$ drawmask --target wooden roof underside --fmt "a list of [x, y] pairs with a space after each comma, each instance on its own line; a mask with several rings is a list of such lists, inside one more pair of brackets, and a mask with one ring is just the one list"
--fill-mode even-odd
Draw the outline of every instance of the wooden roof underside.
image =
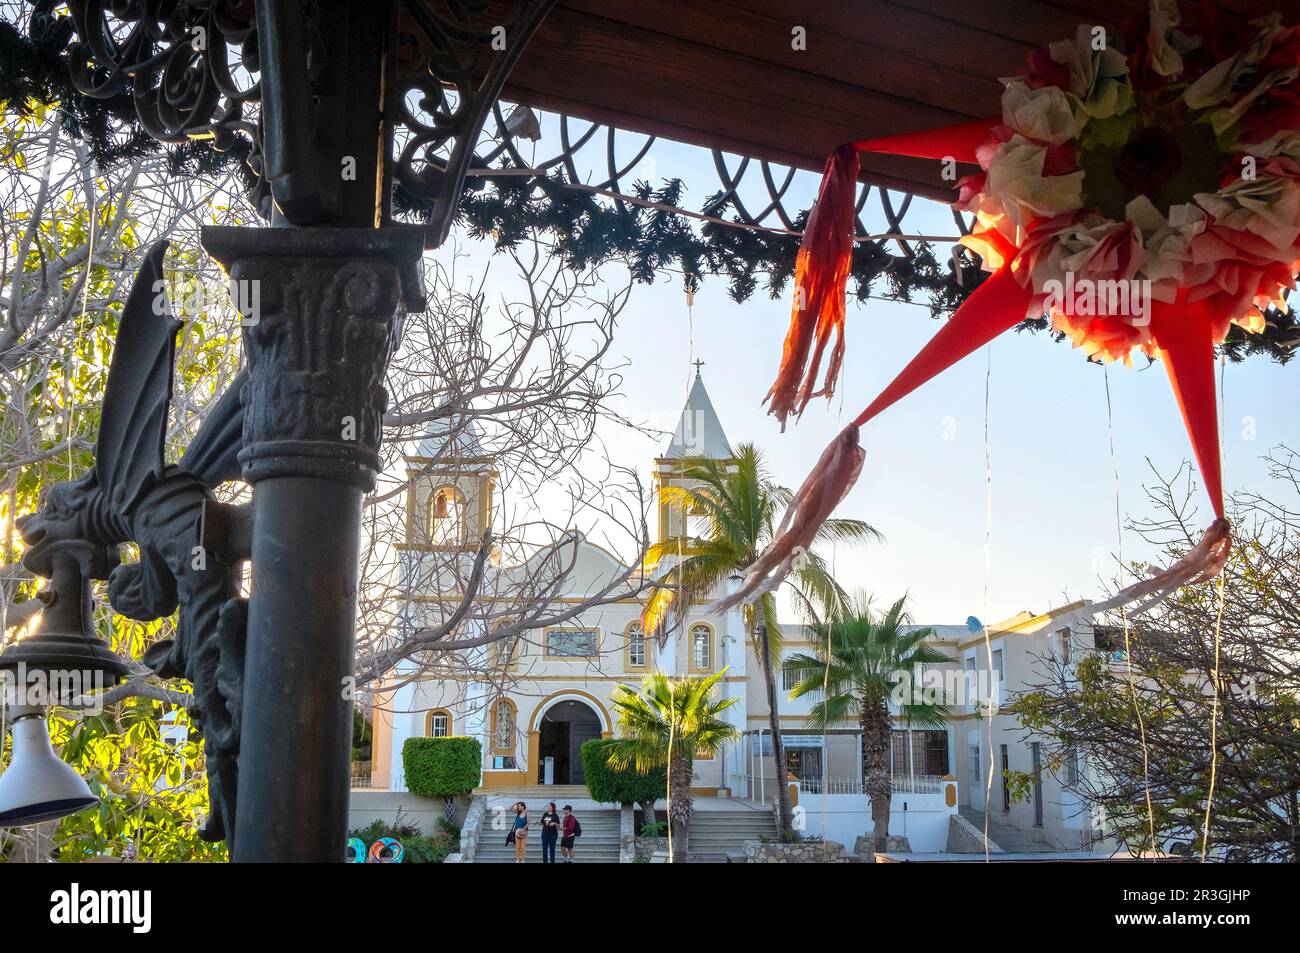
[[[1146, 0], [652, 0], [559, 0], [513, 70], [503, 95], [509, 99], [626, 129], [819, 171], [828, 152], [843, 142], [999, 115], [1000, 77], [1019, 73], [1029, 50], [1073, 35], [1079, 23], [1102, 23], [1111, 29], [1145, 9]], [[863, 179], [947, 201], [953, 194], [933, 161], [863, 156]], [[1277, 9], [1292, 23], [1300, 11], [1300, 0], [1220, 0], [1220, 7], [1246, 17]], [[797, 24], [807, 29], [807, 51], [791, 49], [791, 28]]]

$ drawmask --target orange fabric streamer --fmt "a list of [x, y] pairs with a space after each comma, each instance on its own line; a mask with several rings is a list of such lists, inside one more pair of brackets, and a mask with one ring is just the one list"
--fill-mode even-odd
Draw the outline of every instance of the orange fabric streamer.
[[[833, 392], [844, 354], [845, 293], [851, 261], [855, 224], [855, 192], [860, 163], [853, 145], [843, 145], [828, 158], [818, 197], [806, 224], [796, 261], [795, 280], [795, 300], [778, 376], [764, 400], [770, 403], [769, 412], [779, 419], [783, 431], [789, 414], [800, 415], [812, 397]], [[816, 387], [821, 360], [832, 335], [836, 336], [822, 389]]]
[[1220, 516], [1209, 527], [1198, 542], [1188, 553], [1165, 569], [1125, 588], [1109, 599], [1088, 605], [1085, 612], [1090, 617], [1131, 603], [1152, 596], [1158, 601], [1180, 587], [1206, 582], [1216, 577], [1222, 570], [1231, 552], [1232, 538], [1230, 521]]
[[[796, 260], [794, 306], [777, 377], [765, 398], [771, 414], [778, 418], [784, 431], [789, 415], [800, 416], [812, 398], [833, 395], [843, 360], [847, 279], [851, 268], [855, 221], [856, 188], [859, 171], [859, 151], [976, 163], [976, 150], [1000, 118], [973, 121], [945, 128], [859, 141], [841, 146], [828, 157], [817, 199], [807, 221]], [[822, 359], [833, 336], [834, 340], [822, 385], [817, 384]]]

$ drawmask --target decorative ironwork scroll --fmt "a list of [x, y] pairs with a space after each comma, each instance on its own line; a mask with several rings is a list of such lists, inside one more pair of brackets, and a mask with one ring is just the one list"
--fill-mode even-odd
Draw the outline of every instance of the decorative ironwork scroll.
[[516, 0], [509, 19], [485, 16], [490, 6], [480, 0], [429, 3], [424, 0], [404, 0], [395, 91], [399, 146], [395, 175], [408, 192], [433, 203], [427, 243], [433, 248], [442, 243], [451, 228], [466, 171], [474, 160], [480, 132], [490, 112], [499, 114], [497, 100], [503, 84], [536, 28], [554, 4], [554, 0]]

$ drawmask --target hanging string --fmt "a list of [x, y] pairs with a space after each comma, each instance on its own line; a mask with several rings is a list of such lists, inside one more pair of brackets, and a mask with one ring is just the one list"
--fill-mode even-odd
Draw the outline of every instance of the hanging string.
[[[993, 668], [991, 641], [987, 620], [989, 609], [989, 593], [991, 574], [991, 540], [993, 513], [993, 492], [991, 462], [990, 423], [990, 406], [992, 355], [992, 343], [985, 348], [987, 357], [984, 402], [984, 447], [986, 470], [986, 521], [984, 545], [985, 570], [984, 574], [981, 625], [983, 640], [986, 653], [986, 670], [991, 681]], [[995, 763], [993, 753], [993, 699], [991, 691], [987, 700], [986, 745], [988, 752], [988, 768], [986, 772], [984, 801], [983, 840], [985, 863], [990, 863], [989, 818], [989, 807]]]
[[[688, 348], [685, 393], [683, 397], [683, 407], [688, 406], [693, 382], [689, 372], [694, 360], [693, 306], [694, 291], [687, 286], [686, 297], [688, 328]], [[687, 532], [688, 508], [683, 505], [680, 515], [681, 524], [676, 534], [678, 559], [677, 564], [679, 576], [684, 558], [684, 538]], [[676, 617], [684, 630], [688, 607], [682, 607], [674, 595], [674, 603], [676, 607]], [[685, 409], [683, 419], [678, 423], [678, 427], [683, 429], [687, 426], [694, 428], [695, 422], [686, 420]], [[688, 433], [684, 432], [679, 436], [685, 441]], [[665, 643], [660, 646], [661, 650], [666, 644], [666, 636]], [[668, 519], [671, 520], [671, 510]]]
[[[1142, 755], [1144, 796], [1148, 817], [1149, 835], [1153, 860], [1156, 849], [1156, 842], [1153, 803], [1150, 790], [1149, 753], [1145, 723], [1142, 713], [1133, 671], [1130, 626], [1126, 603], [1121, 603], [1120, 610], [1124, 633], [1125, 654], [1128, 684], [1139, 731], [1139, 738]], [[1117, 537], [1117, 556], [1122, 567], [1124, 563], [1123, 554], [1123, 544], [1121, 486], [1115, 442], [1114, 420], [1107, 366], [1103, 363], [1103, 376], [1106, 406], [1109, 446], [1115, 489], [1115, 522]]]
[[676, 720], [676, 715], [674, 695], [674, 679], [668, 679], [669, 699], [669, 729], [665, 796], [668, 803], [668, 826], [667, 837], [668, 863], [674, 863], [673, 838], [674, 816], [676, 809], [673, 800], [672, 788], [673, 760]]
[[[668, 826], [667, 837], [668, 863], [674, 863], [673, 834], [675, 808], [672, 791], [672, 770], [676, 720], [674, 696], [674, 676], [668, 680], [670, 706], [669, 719], [668, 757], [665, 794], [668, 805]], [[689, 402], [689, 396], [692, 385], [690, 369], [694, 359], [693, 304], [694, 293], [688, 286], [686, 293], [688, 328], [688, 353], [685, 402]], [[683, 507], [681, 513], [681, 525], [677, 534], [677, 546], [678, 552], [677, 571], [681, 573], [681, 566], [684, 560], [684, 538], [687, 531], [688, 508]], [[679, 605], [677, 616], [684, 622], [689, 606], [683, 607]], [[679, 427], [685, 425], [687, 420], [679, 421]]]
[[[1226, 600], [1225, 581], [1221, 572], [1216, 580], [1217, 596], [1217, 609], [1213, 641], [1212, 698], [1210, 749], [1210, 774], [1206, 800], [1201, 853], [1201, 862], [1206, 862], [1214, 796], [1217, 782], [1217, 735], [1220, 694], [1220, 669], [1221, 629]], [[1226, 355], [1220, 354], [1220, 432], [1226, 436], [1226, 402], [1225, 379]], [[1226, 475], [1226, 439], [1221, 439], [1221, 468]]]
[[1218, 604], [1214, 632], [1214, 659], [1212, 673], [1212, 700], [1210, 750], [1210, 772], [1205, 811], [1201, 855], [1202, 863], [1206, 862], [1207, 858], [1212, 809], [1217, 780], [1217, 730], [1219, 717], [1220, 685], [1220, 662], [1221, 626], [1225, 605], [1225, 586], [1223, 577], [1221, 573], [1217, 579]]
[[[822, 784], [821, 801], [821, 828], [823, 837], [827, 837], [827, 824], [829, 777], [828, 771], [829, 753], [829, 743], [828, 739], [829, 721], [824, 719], [823, 732], [821, 775]], [[832, 659], [832, 638], [834, 621], [833, 617], [826, 620], [826, 661], [823, 678], [823, 707], [829, 697], [829, 675]], [[831, 578], [837, 579], [837, 544], [832, 541]], [[856, 769], [861, 771], [861, 758]]]

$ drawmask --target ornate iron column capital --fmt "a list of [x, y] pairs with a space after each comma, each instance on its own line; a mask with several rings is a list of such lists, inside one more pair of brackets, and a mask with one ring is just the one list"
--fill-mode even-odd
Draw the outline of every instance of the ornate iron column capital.
[[244, 390], [243, 448], [238, 456], [248, 483], [279, 476], [313, 476], [348, 483], [368, 492], [378, 471], [382, 417], [388, 400], [382, 381], [394, 341], [394, 318], [399, 302], [409, 310], [423, 310], [424, 302], [418, 268], [424, 237], [421, 228], [360, 229], [350, 228], [280, 229], [205, 227], [202, 244], [227, 269], [241, 321], [250, 374]]

